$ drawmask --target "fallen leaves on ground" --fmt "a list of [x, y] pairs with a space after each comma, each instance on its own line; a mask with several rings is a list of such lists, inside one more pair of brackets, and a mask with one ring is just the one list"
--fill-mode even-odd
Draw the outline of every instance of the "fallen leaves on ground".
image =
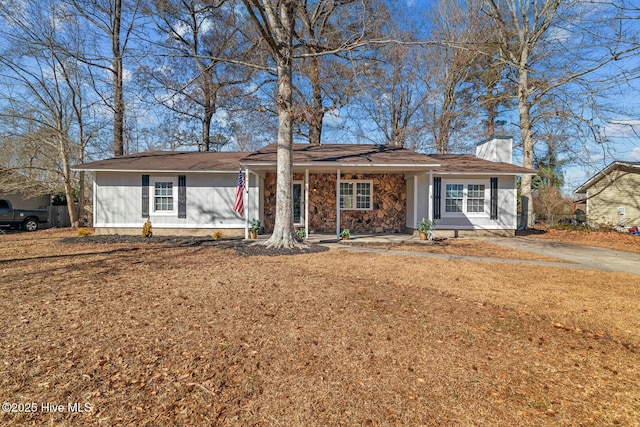
[[[290, 256], [240, 256], [233, 250], [213, 247], [130, 244], [62, 244], [63, 234], [36, 233], [0, 236], [0, 398], [3, 402], [63, 404], [65, 412], [0, 413], [1, 425], [186, 425], [263, 426], [388, 425], [633, 425], [640, 417], [640, 361], [637, 353], [640, 342], [640, 298], [637, 275], [501, 264], [331, 251]], [[74, 402], [91, 404], [89, 413], [72, 413], [65, 409]]]

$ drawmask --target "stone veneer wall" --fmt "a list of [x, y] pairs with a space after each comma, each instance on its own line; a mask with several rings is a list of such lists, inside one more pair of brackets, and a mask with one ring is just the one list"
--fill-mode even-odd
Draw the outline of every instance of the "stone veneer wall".
[[[350, 174], [346, 173], [341, 175], [341, 180], [371, 180], [373, 184], [372, 195], [372, 210], [341, 210], [341, 228], [348, 228], [352, 233], [402, 233], [406, 231], [406, 182], [402, 174]], [[336, 219], [336, 174], [321, 174], [309, 173], [309, 227], [311, 233], [335, 233]], [[268, 173], [265, 178], [264, 185], [264, 232], [272, 232], [275, 219], [276, 177], [275, 173]], [[304, 174], [294, 174], [294, 181], [304, 181]]]

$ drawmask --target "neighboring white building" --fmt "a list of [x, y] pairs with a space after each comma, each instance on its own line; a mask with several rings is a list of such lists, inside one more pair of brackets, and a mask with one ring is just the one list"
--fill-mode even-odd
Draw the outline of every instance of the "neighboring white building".
[[[516, 176], [536, 172], [511, 164], [511, 138], [495, 138], [478, 144], [477, 155], [445, 155], [429, 156], [398, 147], [376, 145], [328, 144], [317, 146], [293, 144], [293, 184], [295, 225], [312, 233], [339, 233], [340, 228], [349, 228], [352, 234], [412, 232], [422, 217], [436, 221], [436, 235], [490, 234], [514, 235], [517, 225]], [[155, 234], [207, 235], [219, 229], [224, 236], [245, 235], [250, 218], [261, 219], [267, 233], [272, 230], [275, 215], [276, 171], [276, 145], [272, 144], [252, 153], [180, 152], [146, 152], [79, 165], [73, 169], [94, 172], [94, 224], [97, 234], [138, 234], [147, 218], [151, 220]], [[241, 217], [233, 210], [239, 171], [248, 179], [244, 200], [245, 216]]]

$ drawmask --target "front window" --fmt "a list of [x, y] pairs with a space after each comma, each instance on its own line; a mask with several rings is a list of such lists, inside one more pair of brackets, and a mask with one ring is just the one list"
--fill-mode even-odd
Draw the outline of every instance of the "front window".
[[467, 215], [476, 216], [488, 214], [485, 201], [487, 198], [486, 189], [489, 187], [485, 184], [470, 183], [462, 182], [456, 182], [454, 183], [447, 183], [445, 187], [445, 191], [444, 212], [453, 216], [458, 216]]
[[467, 207], [466, 212], [471, 213], [482, 213], [486, 210], [484, 208], [485, 186], [483, 185], [473, 184], [469, 184], [467, 190]]
[[460, 184], [447, 184], [446, 187], [445, 212], [450, 213], [454, 213], [463, 212], [464, 185]]
[[174, 208], [174, 203], [173, 182], [155, 182], [154, 191], [154, 212], [173, 212]]
[[372, 209], [372, 181], [342, 181], [340, 184], [340, 208], [347, 210], [367, 210]]

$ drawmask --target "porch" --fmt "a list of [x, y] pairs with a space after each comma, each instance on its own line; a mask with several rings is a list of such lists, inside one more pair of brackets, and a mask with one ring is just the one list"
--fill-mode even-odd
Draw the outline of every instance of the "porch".
[[[419, 242], [420, 240], [418, 235], [399, 233], [395, 233], [391, 234], [361, 234], [351, 235], [348, 241], [353, 242], [361, 243], [400, 244], [410, 242]], [[335, 243], [340, 240], [336, 237], [335, 233], [329, 234], [322, 233], [322, 234], [315, 233], [310, 235], [306, 241], [310, 243]]]
[[[373, 233], [371, 234], [359, 234], [351, 235], [348, 242], [390, 244], [399, 244], [411, 242], [411, 243], [420, 242], [419, 236], [416, 234], [393, 233], [389, 234], [380, 233], [380, 234]], [[335, 233], [312, 233], [305, 241], [313, 244], [336, 243], [340, 241], [340, 239], [336, 237]], [[258, 236], [258, 240], [267, 240], [272, 234], [266, 233]]]

